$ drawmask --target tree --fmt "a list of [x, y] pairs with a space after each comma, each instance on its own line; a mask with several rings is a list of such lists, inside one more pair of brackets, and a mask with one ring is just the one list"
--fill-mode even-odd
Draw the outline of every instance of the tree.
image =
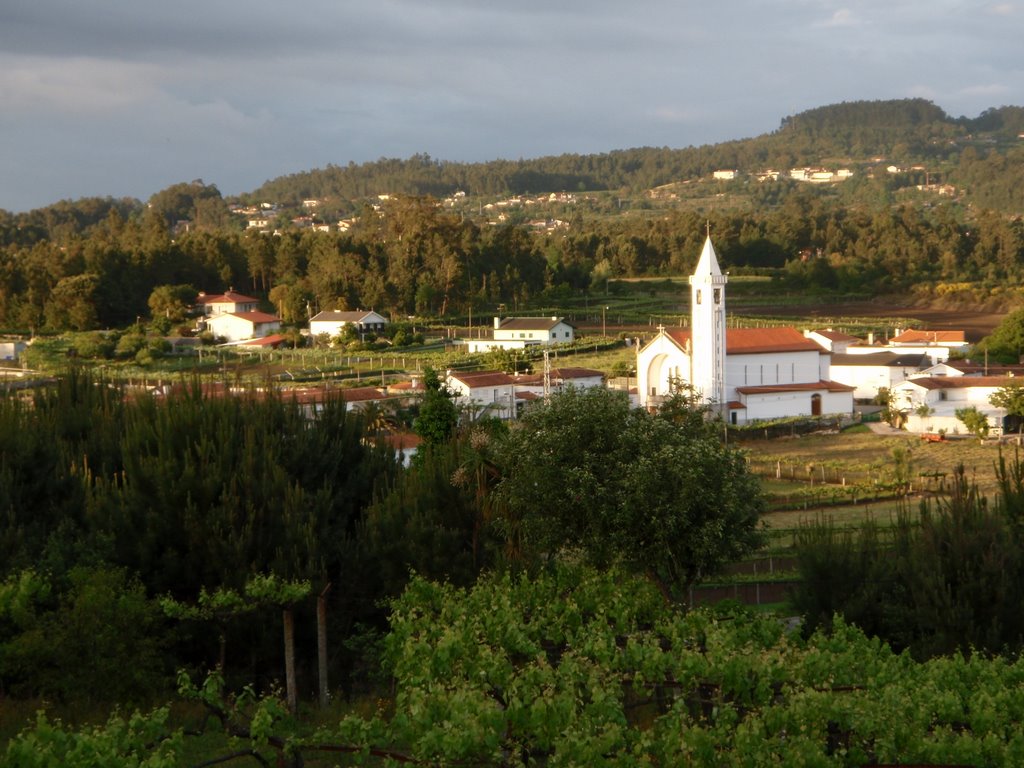
[[1018, 363], [1024, 350], [1024, 307], [1008, 314], [989, 336], [982, 340], [979, 346], [992, 357], [1005, 362]]
[[496, 489], [508, 534], [521, 536], [526, 551], [549, 559], [566, 549], [580, 549], [588, 560], [603, 566], [620, 560], [651, 576], [667, 594], [686, 587], [760, 545], [758, 519], [764, 505], [757, 481], [747, 470], [741, 454], [721, 444], [718, 422], [708, 420], [703, 410], [675, 407], [662, 416], [631, 408], [624, 394], [599, 388], [580, 390], [570, 388], [528, 409], [500, 446], [498, 464], [504, 474]]
[[413, 426], [416, 433], [429, 445], [438, 445], [444, 443], [454, 434], [458, 421], [458, 411], [453, 399], [453, 395], [441, 381], [436, 371], [429, 367], [425, 370], [424, 379], [425, 393]]
[[1024, 428], [1024, 383], [1012, 378], [1008, 383], [994, 392], [989, 401], [994, 406], [1005, 409], [1008, 421], [1016, 422], [1019, 435]]
[[161, 285], [154, 288], [148, 300], [148, 304], [152, 317], [164, 316], [174, 322], [182, 322], [195, 303], [197, 292], [193, 286], [185, 284], [177, 285]]
[[990, 427], [987, 415], [978, 410], [974, 405], [969, 407], [961, 408], [955, 410], [955, 417], [962, 422], [969, 433], [982, 440], [988, 436]]

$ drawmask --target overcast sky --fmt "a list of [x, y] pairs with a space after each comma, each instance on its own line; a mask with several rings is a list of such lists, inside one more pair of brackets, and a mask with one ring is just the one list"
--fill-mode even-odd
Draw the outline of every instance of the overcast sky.
[[961, 0], [720, 0], [309, 0], [298, 4], [258, 0], [1, 0], [0, 5], [0, 208], [20, 212], [65, 199], [95, 196], [146, 198], [173, 183], [201, 178], [228, 195], [251, 191], [268, 179], [313, 168], [423, 153], [442, 160], [469, 161], [602, 152], [640, 146], [687, 147], [773, 132], [789, 114], [842, 101], [924, 97], [956, 117], [1003, 105], [1024, 106], [1024, 0], [970, 2]]

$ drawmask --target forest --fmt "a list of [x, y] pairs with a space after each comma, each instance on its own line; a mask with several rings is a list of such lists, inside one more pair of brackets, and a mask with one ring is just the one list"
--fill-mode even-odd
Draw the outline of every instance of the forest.
[[[102, 199], [67, 201], [19, 216], [0, 212], [0, 331], [23, 333], [123, 327], [149, 314], [148, 298], [160, 286], [188, 286], [195, 291], [244, 290], [263, 299], [286, 323], [301, 323], [320, 309], [373, 308], [392, 317], [448, 317], [586, 294], [609, 279], [688, 274], [708, 224], [726, 268], [770, 273], [784, 291], [862, 294], [868, 284], [924, 301], [1014, 306], [1024, 258], [1024, 189], [1018, 184], [1024, 149], [1019, 138], [1024, 110], [1009, 107], [988, 111], [974, 121], [950, 119], [925, 101], [840, 104], [791, 117], [772, 135], [699, 150], [630, 150], [610, 155], [536, 160], [536, 183], [522, 184], [501, 163], [465, 167], [492, 180], [475, 185], [504, 195], [519, 190], [599, 189], [606, 192], [558, 210], [566, 226], [554, 232], [530, 230], [520, 214], [502, 222], [480, 220], [469, 211], [440, 207], [437, 196], [475, 186], [468, 178], [448, 178], [449, 166], [422, 157], [297, 175], [270, 183], [252, 199], [269, 196], [287, 206], [313, 195], [352, 217], [349, 230], [324, 232], [293, 226], [285, 214], [277, 236], [245, 230], [215, 186], [196, 180], [157, 192], [148, 202]], [[824, 157], [849, 158], [854, 152], [876, 158], [899, 154], [904, 165], [922, 161], [931, 169], [898, 174], [863, 169], [841, 184], [811, 185], [788, 179], [697, 184], [696, 197], [665, 206], [647, 195], [653, 185], [706, 176], [713, 168], [820, 163]], [[953, 198], [911, 192], [928, 171], [961, 191]], [[700, 166], [681, 166], [679, 158], [700, 158]], [[415, 181], [425, 175], [440, 179], [434, 186]], [[771, 154], [770, 147], [786, 148], [787, 155]]]

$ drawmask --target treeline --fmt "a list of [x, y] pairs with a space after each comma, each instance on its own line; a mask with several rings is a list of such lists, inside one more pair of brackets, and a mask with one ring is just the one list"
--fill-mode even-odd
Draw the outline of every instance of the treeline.
[[532, 300], [555, 304], [619, 277], [682, 275], [691, 272], [709, 221], [718, 252], [727, 268], [769, 270], [788, 290], [863, 293], [866, 286], [969, 301], [1014, 301], [1008, 287], [1024, 281], [1024, 223], [984, 210], [965, 222], [953, 205], [926, 209], [909, 205], [870, 207], [848, 205], [810, 189], [796, 189], [773, 208], [714, 212], [674, 211], [662, 217], [580, 218], [565, 234], [537, 235], [513, 224], [486, 228], [438, 208], [430, 198], [399, 198], [387, 202], [379, 212], [367, 208], [348, 233], [289, 230], [277, 236], [226, 231], [188, 232], [172, 239], [162, 221], [151, 217], [124, 220], [115, 208], [85, 236], [0, 249], [0, 328], [25, 332], [124, 327], [150, 315], [152, 292], [167, 285], [214, 292], [233, 288], [262, 298], [286, 323], [305, 324], [310, 314], [325, 309], [373, 309], [398, 319], [409, 315], [445, 317], [492, 313], [498, 305], [527, 306]]

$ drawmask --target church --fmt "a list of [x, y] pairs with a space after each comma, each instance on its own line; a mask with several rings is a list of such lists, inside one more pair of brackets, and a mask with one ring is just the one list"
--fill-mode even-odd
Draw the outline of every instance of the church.
[[692, 387], [694, 394], [730, 423], [738, 425], [779, 418], [853, 413], [853, 387], [829, 380], [830, 353], [793, 327], [743, 329], [726, 327], [726, 292], [728, 277], [721, 270], [709, 235], [693, 275], [689, 277], [691, 300], [690, 330], [669, 330], [659, 325], [657, 336], [637, 350], [638, 395], [641, 406], [651, 409], [658, 407], [679, 385]]

